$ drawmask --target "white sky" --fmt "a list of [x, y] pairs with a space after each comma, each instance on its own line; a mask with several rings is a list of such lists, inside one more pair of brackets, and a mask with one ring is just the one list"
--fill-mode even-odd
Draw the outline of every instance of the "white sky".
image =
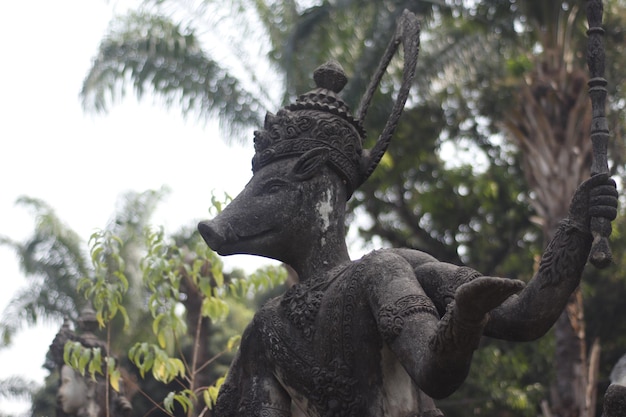
[[[163, 110], [148, 100], [137, 103], [132, 96], [114, 107], [107, 115], [91, 115], [83, 113], [78, 95], [82, 82], [113, 12], [119, 3], [100, 0], [65, 0], [60, 2], [20, 0], [4, 3], [0, 15], [0, 78], [2, 85], [0, 92], [0, 233], [16, 239], [24, 239], [33, 230], [33, 220], [29, 213], [14, 204], [19, 195], [41, 198], [55, 209], [59, 217], [86, 239], [96, 229], [104, 226], [114, 210], [117, 197], [126, 190], [142, 191], [167, 185], [173, 191], [160, 207], [154, 222], [171, 230], [207, 217], [212, 190], [236, 195], [250, 177], [251, 146], [225, 145], [214, 127], [184, 121], [178, 112]], [[52, 323], [21, 332], [11, 349], [0, 350], [0, 380], [12, 375], [21, 375], [42, 383], [46, 372], [42, 367], [46, 351], [61, 323]], [[0, 247], [0, 268], [2, 272], [0, 298], [0, 314], [16, 290], [26, 285], [15, 257], [8, 249]], [[28, 410], [28, 403], [0, 399], [0, 413], [20, 413]], [[228, 258], [232, 265], [249, 262], [249, 258]], [[263, 259], [258, 265], [269, 262]]]

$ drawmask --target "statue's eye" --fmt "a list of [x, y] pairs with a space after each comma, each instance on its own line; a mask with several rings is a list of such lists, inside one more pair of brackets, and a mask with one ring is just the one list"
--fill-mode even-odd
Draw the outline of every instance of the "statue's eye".
[[273, 194], [278, 192], [285, 188], [287, 186], [287, 182], [280, 180], [275, 179], [270, 181], [264, 185], [263, 190], [264, 194]]

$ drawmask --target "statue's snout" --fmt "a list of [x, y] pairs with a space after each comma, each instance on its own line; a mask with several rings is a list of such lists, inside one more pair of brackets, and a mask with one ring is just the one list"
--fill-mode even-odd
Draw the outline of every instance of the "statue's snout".
[[197, 228], [200, 234], [209, 247], [213, 250], [219, 252], [220, 248], [224, 246], [227, 241], [226, 234], [220, 231], [218, 226], [215, 221], [203, 221], [198, 224]]

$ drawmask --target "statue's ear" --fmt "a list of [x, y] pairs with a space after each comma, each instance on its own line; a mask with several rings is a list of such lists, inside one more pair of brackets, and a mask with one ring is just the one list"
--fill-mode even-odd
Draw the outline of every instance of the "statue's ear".
[[301, 156], [293, 167], [292, 173], [298, 181], [303, 181], [307, 180], [318, 174], [329, 158], [330, 153], [328, 148], [320, 147], [308, 151]]

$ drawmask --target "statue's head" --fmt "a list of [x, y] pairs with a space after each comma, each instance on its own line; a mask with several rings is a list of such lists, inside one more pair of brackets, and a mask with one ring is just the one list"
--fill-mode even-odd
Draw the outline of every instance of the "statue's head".
[[62, 411], [69, 415], [77, 415], [81, 409], [85, 408], [93, 397], [93, 389], [90, 390], [85, 378], [68, 365], [62, 365], [60, 372], [60, 385], [57, 392], [57, 400]]
[[345, 185], [347, 198], [365, 180], [363, 146], [365, 134], [361, 121], [352, 115], [348, 106], [339, 95], [347, 81], [347, 77], [338, 63], [331, 61], [317, 68], [314, 73], [315, 89], [299, 97], [295, 102], [278, 111], [276, 115], [269, 113], [265, 117], [264, 130], [256, 131], [254, 136], [255, 154], [251, 164], [255, 174], [261, 169], [271, 163], [286, 159], [296, 159], [311, 151], [323, 152], [326, 156], [325, 162], [341, 179]]
[[348, 80], [338, 63], [330, 62], [318, 68], [314, 74], [316, 88], [274, 114], [267, 113], [263, 129], [254, 133], [255, 154], [252, 161], [253, 177], [240, 194], [214, 220], [199, 223], [199, 231], [211, 248], [223, 255], [246, 253], [269, 257], [289, 263], [299, 256], [299, 250], [317, 241], [328, 243], [338, 241], [329, 237], [337, 227], [342, 227], [346, 201], [363, 180], [362, 168], [364, 131], [361, 124], [338, 94]]
[[[255, 154], [252, 161], [253, 177], [240, 194], [213, 220], [199, 223], [198, 229], [209, 246], [222, 255], [242, 253], [259, 255], [277, 259], [289, 264], [300, 255], [303, 247], [319, 248], [325, 245], [343, 244], [343, 222], [346, 202], [357, 188], [371, 175], [385, 152], [407, 98], [414, 73], [419, 43], [419, 26], [414, 15], [406, 11], [399, 23], [399, 28], [354, 116], [339, 94], [347, 82], [347, 76], [337, 62], [326, 63], [314, 71], [315, 88], [274, 114], [267, 113], [263, 130], [256, 131], [254, 137]], [[403, 81], [388, 121], [374, 147], [369, 150], [363, 148], [365, 133], [363, 122], [372, 97], [391, 59], [401, 42], [404, 46], [405, 69]]]

